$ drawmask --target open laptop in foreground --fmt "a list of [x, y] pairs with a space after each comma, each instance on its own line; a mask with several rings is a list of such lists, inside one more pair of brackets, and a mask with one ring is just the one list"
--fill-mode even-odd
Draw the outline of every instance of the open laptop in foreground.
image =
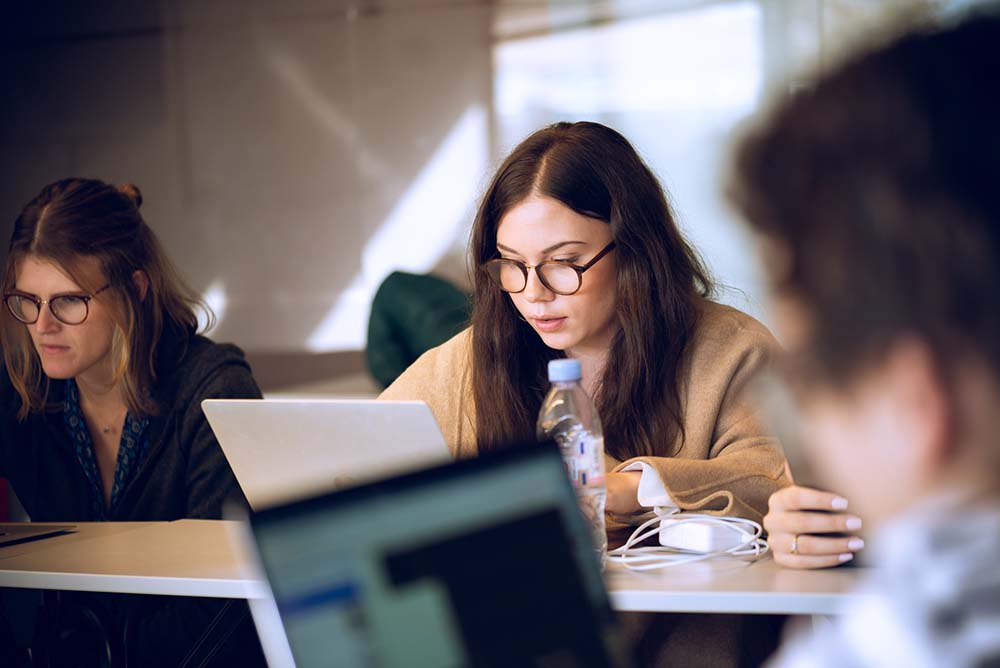
[[430, 410], [424, 402], [397, 402], [366, 400], [236, 400], [211, 399], [201, 402], [206, 417], [252, 509], [257, 510], [279, 503], [451, 460], [450, 452]]
[[528, 446], [510, 452], [457, 462], [254, 513], [250, 522], [261, 564], [267, 575], [296, 666], [394, 666], [602, 668], [627, 664], [588, 532], [556, 447]]

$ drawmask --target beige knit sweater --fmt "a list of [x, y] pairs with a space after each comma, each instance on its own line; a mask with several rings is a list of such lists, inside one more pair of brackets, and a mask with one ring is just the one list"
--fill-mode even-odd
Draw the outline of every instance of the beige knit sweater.
[[[662, 456], [648, 456], [621, 462], [607, 457], [608, 471], [617, 471], [634, 461], [646, 462], [657, 471], [668, 493], [681, 509], [744, 517], [761, 521], [771, 493], [789, 483], [783, 473], [784, 456], [776, 439], [768, 434], [746, 402], [745, 390], [752, 377], [766, 365], [778, 345], [763, 324], [733, 308], [706, 301], [689, 349], [689, 362], [682, 378], [681, 403], [685, 435], [683, 444], [662, 443]], [[470, 370], [471, 329], [466, 330], [418, 358], [379, 398], [389, 400], [422, 400], [428, 404], [456, 458], [476, 454], [476, 429]], [[628, 523], [628, 518], [617, 518], [620, 522]]]

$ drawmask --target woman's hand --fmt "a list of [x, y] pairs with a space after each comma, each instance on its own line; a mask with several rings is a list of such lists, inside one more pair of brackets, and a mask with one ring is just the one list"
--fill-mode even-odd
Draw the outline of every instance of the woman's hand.
[[804, 487], [790, 486], [776, 492], [769, 498], [769, 510], [763, 521], [764, 527], [768, 532], [768, 541], [775, 561], [785, 567], [805, 569], [836, 566], [851, 560], [856, 552], [864, 547], [864, 541], [856, 536], [839, 537], [816, 535], [821, 534], [854, 532], [861, 528], [862, 522], [860, 518], [843, 512], [848, 506], [847, 500], [834, 494]]
[[638, 487], [642, 471], [629, 471], [627, 472], [607, 473], [605, 478], [607, 490], [606, 512], [621, 515], [633, 514], [641, 510], [637, 497]]

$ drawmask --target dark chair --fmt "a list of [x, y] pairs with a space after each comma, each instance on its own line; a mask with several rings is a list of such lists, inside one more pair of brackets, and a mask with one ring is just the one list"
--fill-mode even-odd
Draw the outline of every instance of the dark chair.
[[470, 296], [450, 283], [436, 276], [394, 272], [383, 281], [374, 297], [368, 327], [368, 341], [366, 351], [366, 359], [371, 374], [383, 388], [390, 384], [425, 351], [443, 343], [467, 326], [471, 307]]

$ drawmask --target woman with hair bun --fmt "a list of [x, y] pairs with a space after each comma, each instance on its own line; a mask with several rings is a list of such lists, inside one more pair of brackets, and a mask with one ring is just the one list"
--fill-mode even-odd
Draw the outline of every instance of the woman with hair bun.
[[[3, 308], [1, 336], [4, 363], [0, 371], [0, 477], [6, 477], [33, 521], [65, 522], [174, 520], [184, 518], [220, 518], [225, 499], [243, 496], [200, 407], [205, 398], [257, 398], [261, 396], [241, 349], [217, 344], [198, 334], [197, 308], [207, 308], [181, 280], [139, 210], [143, 197], [133, 184], [115, 187], [94, 179], [69, 178], [47, 185], [22, 211], [16, 221], [2, 280]], [[62, 605], [89, 608], [100, 618], [109, 646], [125, 652], [134, 665], [177, 665], [215, 619], [245, 605], [223, 601], [98, 595], [61, 596]], [[73, 655], [76, 650], [63, 645], [75, 635], [52, 631], [49, 642], [33, 648], [34, 656]]]

